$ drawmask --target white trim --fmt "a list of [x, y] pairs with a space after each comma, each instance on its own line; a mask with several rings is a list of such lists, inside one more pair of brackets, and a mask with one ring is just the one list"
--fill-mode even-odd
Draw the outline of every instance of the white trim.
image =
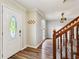
[[32, 45], [27, 45], [27, 47], [38, 48], [42, 43], [45, 39], [43, 40], [38, 44], [36, 46]]
[[23, 50], [27, 48], [27, 46], [26, 46], [21, 49], [22, 50]]

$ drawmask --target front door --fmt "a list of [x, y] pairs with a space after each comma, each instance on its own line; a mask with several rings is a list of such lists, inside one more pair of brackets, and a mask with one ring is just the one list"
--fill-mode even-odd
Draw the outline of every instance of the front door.
[[21, 38], [21, 34], [22, 28], [21, 30], [22, 25], [21, 21], [21, 17], [19, 13], [20, 12], [18, 12], [11, 8], [6, 8], [8, 7], [3, 6], [3, 59], [7, 59], [8, 58], [16, 53], [21, 50], [21, 40], [22, 42]]

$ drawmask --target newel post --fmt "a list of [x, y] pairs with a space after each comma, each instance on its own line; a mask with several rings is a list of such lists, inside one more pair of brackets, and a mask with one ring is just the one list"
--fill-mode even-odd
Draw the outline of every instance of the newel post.
[[56, 30], [54, 30], [53, 33], [53, 59], [56, 59]]

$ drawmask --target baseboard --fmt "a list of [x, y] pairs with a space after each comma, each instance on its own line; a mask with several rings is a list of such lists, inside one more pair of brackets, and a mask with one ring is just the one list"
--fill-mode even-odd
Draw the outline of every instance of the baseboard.
[[23, 50], [28, 47], [26, 46], [21, 49], [22, 50]]
[[48, 39], [53, 39], [51, 38], [45, 38]]
[[37, 46], [31, 45], [27, 45], [27, 47], [37, 48], [47, 39], [42, 40], [39, 44], [35, 45]]
[[35, 46], [33, 45], [27, 45], [27, 47], [35, 48]]
[[40, 43], [35, 46], [35, 48], [37, 48], [41, 45], [44, 40], [43, 39]]

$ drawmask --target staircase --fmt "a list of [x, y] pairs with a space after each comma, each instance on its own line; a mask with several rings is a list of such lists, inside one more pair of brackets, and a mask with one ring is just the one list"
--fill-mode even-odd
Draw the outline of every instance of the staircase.
[[[73, 20], [66, 25], [64, 27], [57, 31], [55, 29], [53, 32], [53, 59], [79, 59], [79, 16]], [[59, 57], [58, 58], [58, 56], [59, 56]]]

